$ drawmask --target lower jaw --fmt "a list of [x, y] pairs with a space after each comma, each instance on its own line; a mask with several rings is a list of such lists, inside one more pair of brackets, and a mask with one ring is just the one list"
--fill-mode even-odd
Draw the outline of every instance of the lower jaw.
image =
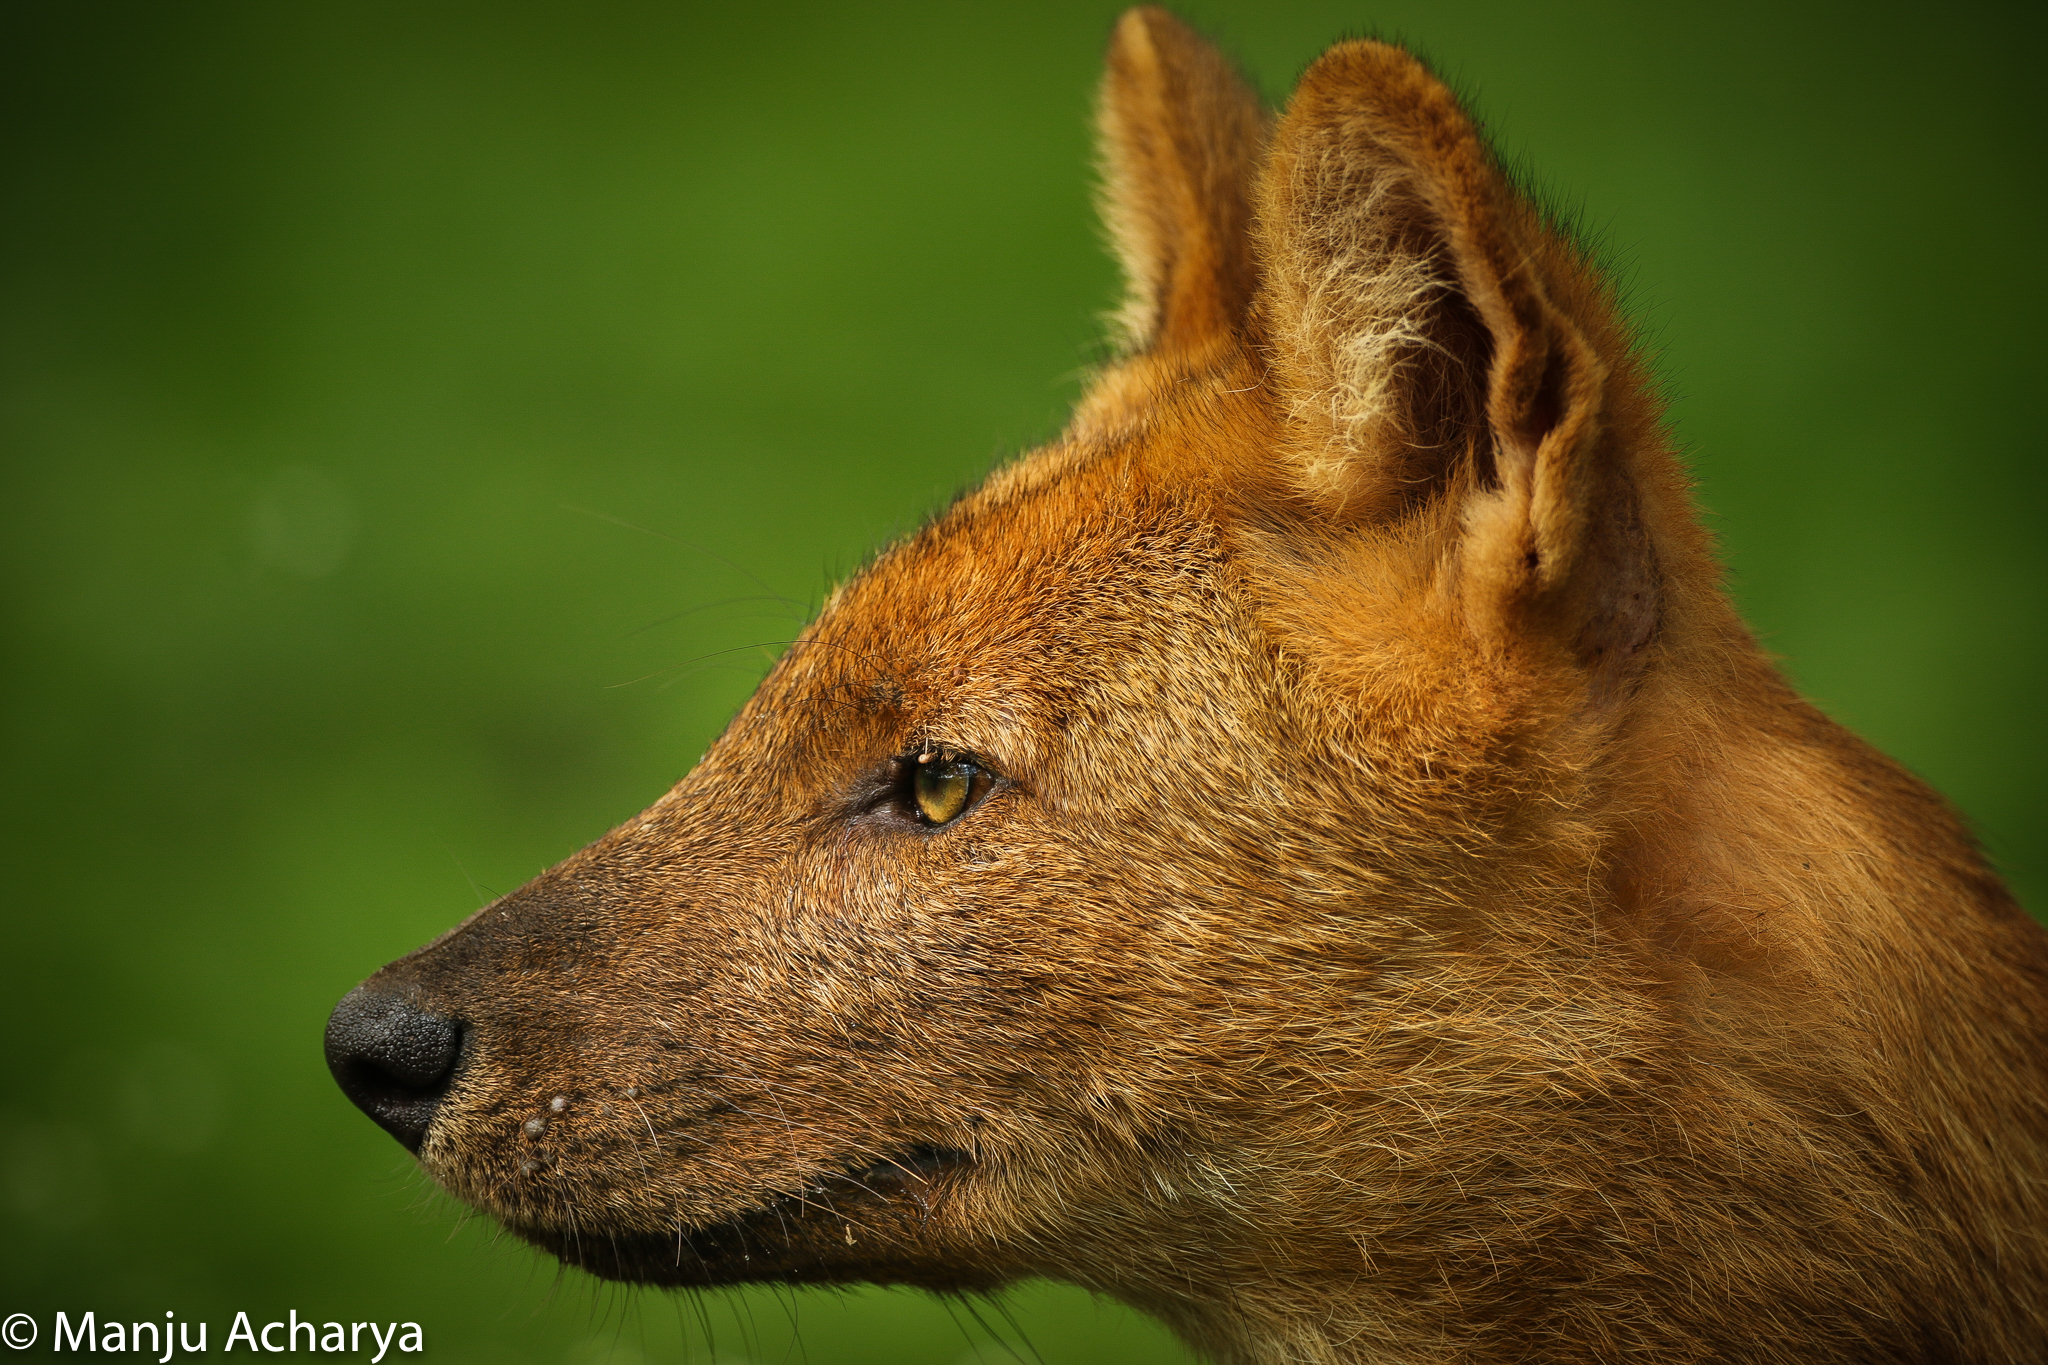
[[933, 1206], [972, 1158], [948, 1149], [916, 1148], [891, 1159], [828, 1178], [799, 1195], [779, 1195], [757, 1208], [717, 1223], [663, 1233], [613, 1233], [597, 1227], [569, 1231], [513, 1226], [518, 1235], [565, 1262], [605, 1279], [666, 1287], [714, 1287], [766, 1282], [814, 1284], [866, 1283], [910, 1285], [941, 1292], [977, 1292], [996, 1288], [1009, 1277], [946, 1248], [934, 1227]]

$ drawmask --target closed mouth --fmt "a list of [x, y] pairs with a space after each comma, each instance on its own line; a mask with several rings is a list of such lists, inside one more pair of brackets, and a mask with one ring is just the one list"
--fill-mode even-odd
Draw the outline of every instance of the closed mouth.
[[819, 1176], [797, 1191], [772, 1193], [754, 1207], [724, 1220], [665, 1233], [612, 1233], [600, 1227], [568, 1231], [517, 1228], [518, 1233], [561, 1259], [606, 1279], [675, 1287], [710, 1287], [762, 1281], [902, 1283], [943, 1290], [984, 1288], [984, 1278], [955, 1264], [941, 1269], [930, 1252], [933, 1205], [974, 1159], [959, 1149], [920, 1144], [878, 1160]]

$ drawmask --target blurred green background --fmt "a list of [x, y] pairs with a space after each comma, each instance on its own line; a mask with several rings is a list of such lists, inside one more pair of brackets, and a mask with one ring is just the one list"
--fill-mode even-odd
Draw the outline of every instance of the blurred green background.
[[[694, 760], [788, 639], [834, 579], [1000, 458], [1057, 429], [1115, 289], [1088, 209], [1088, 103], [1113, 5], [309, 4], [14, 7], [6, 49], [0, 314], [5, 666], [0, 1139], [0, 1315], [54, 1310], [225, 1322], [235, 1313], [421, 1321], [436, 1358], [580, 1365], [611, 1359], [884, 1362], [1178, 1360], [1151, 1324], [1063, 1289], [1029, 1288], [982, 1317], [910, 1294], [739, 1294], [698, 1301], [599, 1287], [467, 1223], [329, 1083], [318, 1048], [325, 1013], [354, 982], [649, 802]], [[1811, 695], [1954, 797], [2030, 905], [2048, 907], [2042, 670], [2048, 663], [2048, 450], [2044, 450], [2042, 7], [1392, 3], [1193, 4], [1275, 98], [1327, 41], [1364, 30], [1409, 38], [1473, 93], [1505, 149], [1580, 220], [1620, 272], [1674, 394], [1674, 416], [1749, 615]]]

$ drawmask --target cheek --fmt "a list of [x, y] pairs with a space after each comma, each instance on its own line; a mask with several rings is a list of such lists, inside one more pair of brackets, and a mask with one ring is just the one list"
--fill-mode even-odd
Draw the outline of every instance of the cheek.
[[1011, 874], [1021, 864], [958, 832], [874, 840], [852, 839], [814, 854], [792, 869], [779, 912], [770, 916], [757, 983], [760, 1009], [796, 1010], [809, 1030], [838, 1042], [856, 1056], [879, 1057], [885, 1047], [943, 1075], [957, 1075], [961, 1039], [979, 1036], [975, 1050], [986, 1054], [990, 1012], [1011, 1012], [1027, 976], [1015, 969], [1023, 945], [1009, 932], [1022, 881]]
[[1169, 923], [1189, 904], [1140, 881], [1114, 838], [1076, 839], [1024, 805], [1007, 811], [994, 803], [948, 831], [888, 838], [847, 837], [793, 857], [765, 896], [752, 933], [729, 944], [717, 1009], [737, 1026], [753, 1056], [789, 1055], [795, 1039], [804, 1039], [810, 1065], [829, 1054], [832, 1066], [906, 1102], [914, 1095], [935, 1098], [965, 1086], [986, 1102], [1026, 1100], [1031, 1108], [1062, 1107], [1088, 1088], [1088, 1078], [1114, 1065], [1144, 1029], [1159, 1027], [1173, 982], [1161, 979], [1160, 943], [1175, 937]]

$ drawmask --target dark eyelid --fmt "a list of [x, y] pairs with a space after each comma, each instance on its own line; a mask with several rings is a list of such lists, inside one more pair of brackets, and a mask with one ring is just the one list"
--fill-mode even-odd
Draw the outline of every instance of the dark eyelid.
[[1001, 778], [1003, 774], [999, 768], [978, 752], [968, 748], [935, 740], [914, 743], [893, 759], [916, 766], [920, 754], [934, 754], [934, 762], [956, 762], [969, 764], [992, 778]]

